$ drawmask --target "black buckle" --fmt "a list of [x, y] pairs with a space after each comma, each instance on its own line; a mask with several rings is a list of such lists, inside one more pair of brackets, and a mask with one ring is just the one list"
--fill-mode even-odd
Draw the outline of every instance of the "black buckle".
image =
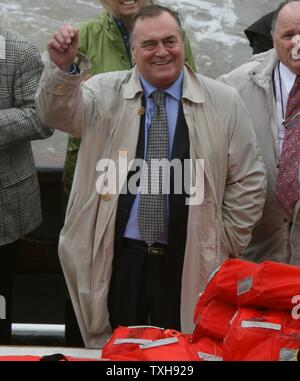
[[147, 249], [149, 255], [164, 255], [165, 253], [165, 248], [163, 247], [157, 247], [149, 246]]

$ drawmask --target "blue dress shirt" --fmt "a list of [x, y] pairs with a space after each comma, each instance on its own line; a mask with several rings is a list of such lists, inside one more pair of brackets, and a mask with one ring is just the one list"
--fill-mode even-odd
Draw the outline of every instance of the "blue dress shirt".
[[[165, 90], [166, 94], [166, 108], [169, 132], [169, 159], [171, 159], [172, 150], [176, 127], [180, 102], [182, 93], [183, 71], [178, 78], [170, 87]], [[158, 89], [154, 87], [141, 76], [141, 81], [146, 102], [145, 125], [145, 151], [144, 159], [146, 158], [147, 138], [151, 123], [152, 118], [154, 111], [154, 103], [151, 97], [152, 93]], [[141, 240], [138, 228], [138, 212], [139, 194], [137, 194], [133, 204], [125, 230], [124, 237], [134, 239]], [[157, 241], [166, 244], [168, 240], [167, 232]], [[169, 212], [169, 205], [168, 210]]]

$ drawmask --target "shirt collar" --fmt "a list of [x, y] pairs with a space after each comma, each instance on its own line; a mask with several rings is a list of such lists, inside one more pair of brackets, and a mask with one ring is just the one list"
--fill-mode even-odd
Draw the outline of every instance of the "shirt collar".
[[286, 87], [287, 92], [289, 93], [291, 90], [295, 81], [296, 75], [285, 65], [284, 65], [281, 61], [279, 66], [280, 68], [280, 74]]
[[[175, 99], [175, 100], [180, 101], [182, 93], [183, 73], [183, 71], [182, 71], [176, 81], [168, 88], [164, 90], [167, 94]], [[152, 85], [144, 78], [140, 75], [140, 77], [145, 96], [146, 99], [150, 97], [151, 96], [153, 92], [157, 90], [157, 88]]]

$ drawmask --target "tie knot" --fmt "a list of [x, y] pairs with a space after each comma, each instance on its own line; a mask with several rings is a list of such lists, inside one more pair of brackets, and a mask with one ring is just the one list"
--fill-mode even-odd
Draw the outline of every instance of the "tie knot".
[[153, 92], [151, 96], [156, 106], [160, 106], [164, 104], [165, 92], [161, 90], [157, 90]]

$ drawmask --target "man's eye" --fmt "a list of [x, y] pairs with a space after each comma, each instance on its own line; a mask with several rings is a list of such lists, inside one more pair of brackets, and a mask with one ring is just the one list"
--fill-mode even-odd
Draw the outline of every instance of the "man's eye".
[[170, 41], [165, 42], [165, 46], [169, 47], [173, 47], [176, 43], [176, 41], [172, 40], [168, 40]]
[[283, 34], [283, 39], [288, 40], [292, 39], [294, 36], [293, 34], [285, 34], [284, 36]]
[[148, 48], [152, 48], [156, 46], [157, 45], [153, 42], [151, 42], [143, 44], [143, 47]]

